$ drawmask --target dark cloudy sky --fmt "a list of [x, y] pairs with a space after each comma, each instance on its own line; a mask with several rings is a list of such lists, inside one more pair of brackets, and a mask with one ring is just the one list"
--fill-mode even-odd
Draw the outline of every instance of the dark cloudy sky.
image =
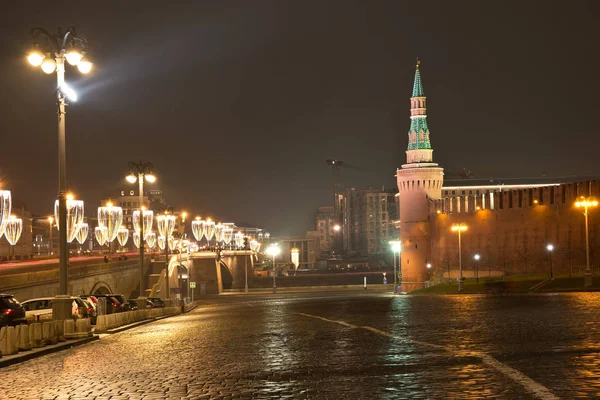
[[155, 164], [159, 187], [171, 205], [220, 220], [254, 224], [278, 234], [301, 234], [312, 226], [314, 208], [331, 202], [331, 174], [324, 160], [333, 157], [363, 167], [341, 173], [344, 187], [394, 186], [394, 170], [404, 162], [415, 57], [420, 57], [435, 159], [451, 174], [466, 166], [479, 177], [600, 175], [598, 127], [600, 9], [594, 1], [344, 1], [250, 1], [29, 1], [4, 3], [0, 31], [0, 123], [2, 135], [0, 173], [6, 187], [38, 214], [50, 214], [57, 189], [55, 78], [27, 65], [25, 58], [31, 27], [75, 26], [88, 40], [95, 63], [93, 73], [83, 79], [76, 69], [67, 69], [67, 79], [80, 95], [80, 102], [69, 107], [67, 119], [68, 186], [85, 201], [89, 213], [103, 197], [118, 194], [130, 160], [150, 160]]

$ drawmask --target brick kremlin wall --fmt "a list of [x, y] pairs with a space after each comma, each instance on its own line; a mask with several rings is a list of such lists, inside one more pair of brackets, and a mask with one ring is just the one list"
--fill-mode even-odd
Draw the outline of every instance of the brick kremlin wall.
[[[554, 245], [552, 256], [552, 266], [555, 273], [569, 273], [570, 267], [574, 274], [585, 269], [585, 230], [583, 210], [573, 206], [579, 195], [600, 197], [600, 186], [596, 180], [574, 183], [536, 187], [525, 187], [494, 190], [480, 190], [478, 194], [467, 186], [463, 187], [453, 195], [449, 193], [447, 197], [431, 202], [432, 240], [432, 269], [437, 276], [450, 270], [454, 278], [458, 269], [458, 235], [450, 230], [453, 223], [465, 223], [469, 229], [462, 233], [462, 259], [463, 271], [475, 269], [473, 254], [479, 253], [481, 257], [479, 268], [487, 273], [488, 270], [511, 274], [549, 271], [550, 263], [546, 246], [550, 243]], [[590, 210], [590, 261], [594, 273], [598, 273], [600, 262], [600, 207]]]

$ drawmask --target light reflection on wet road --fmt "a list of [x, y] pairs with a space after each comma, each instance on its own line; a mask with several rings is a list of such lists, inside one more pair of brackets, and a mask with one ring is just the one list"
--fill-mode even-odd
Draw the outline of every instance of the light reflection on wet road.
[[491, 296], [399, 296], [365, 293], [340, 293], [332, 296], [322, 293], [270, 296], [231, 296], [210, 301], [215, 306], [201, 307], [186, 315], [170, 318], [107, 337], [94, 343], [40, 358], [0, 370], [0, 398], [86, 398], [109, 399], [168, 398], [285, 398], [364, 399], [387, 398], [504, 398], [508, 399], [551, 398], [600, 398], [600, 294], [580, 293], [555, 295]]

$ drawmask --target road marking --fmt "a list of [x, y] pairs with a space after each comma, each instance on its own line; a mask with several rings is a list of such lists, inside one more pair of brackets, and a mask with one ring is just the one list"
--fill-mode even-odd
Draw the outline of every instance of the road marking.
[[352, 328], [357, 328], [364, 329], [389, 338], [409, 341], [413, 343], [442, 350], [459, 355], [479, 357], [483, 363], [493, 368], [522, 386], [527, 391], [536, 397], [543, 400], [558, 400], [559, 398], [546, 387], [530, 378], [521, 372], [499, 361], [486, 353], [480, 352], [471, 352], [460, 350], [456, 350], [450, 347], [397, 336], [387, 332], [368, 326], [359, 326], [348, 323], [344, 321], [334, 320], [319, 316], [303, 313], [295, 313], [303, 316], [341, 325]]

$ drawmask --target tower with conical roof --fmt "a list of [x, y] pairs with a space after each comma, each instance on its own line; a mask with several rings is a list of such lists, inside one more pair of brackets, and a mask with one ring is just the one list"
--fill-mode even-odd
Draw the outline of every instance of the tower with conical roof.
[[396, 172], [399, 195], [400, 218], [401, 264], [403, 290], [409, 290], [423, 286], [419, 282], [425, 282], [428, 278], [427, 263], [431, 261], [430, 202], [441, 198], [441, 191], [443, 183], [443, 169], [433, 162], [430, 133], [427, 123], [426, 102], [419, 66], [421, 62], [417, 61], [412, 96], [410, 100], [411, 106], [411, 122], [408, 134], [408, 144], [406, 152], [407, 162]]

